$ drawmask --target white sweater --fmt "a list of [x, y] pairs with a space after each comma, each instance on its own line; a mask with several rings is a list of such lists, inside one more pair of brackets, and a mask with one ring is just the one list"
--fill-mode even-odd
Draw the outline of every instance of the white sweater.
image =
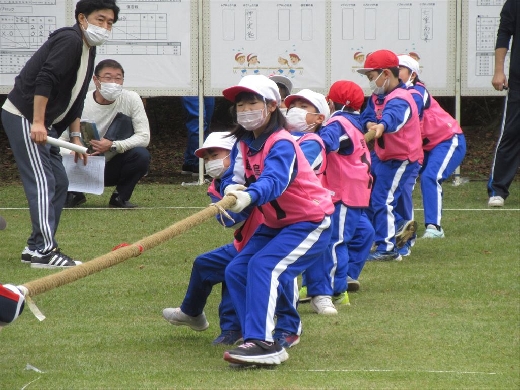
[[[88, 92], [85, 101], [82, 116], [82, 120], [88, 120], [96, 123], [100, 138], [103, 138], [116, 115], [120, 112], [132, 118], [134, 133], [131, 137], [124, 140], [114, 141], [118, 154], [139, 146], [147, 147], [150, 140], [150, 130], [148, 121], [142, 100], [136, 92], [123, 89], [122, 93], [113, 103], [106, 105], [99, 104], [94, 99], [94, 90]], [[116, 153], [108, 152], [104, 154], [108, 162]], [[65, 140], [69, 140], [69, 134], [67, 129], [60, 137]]]

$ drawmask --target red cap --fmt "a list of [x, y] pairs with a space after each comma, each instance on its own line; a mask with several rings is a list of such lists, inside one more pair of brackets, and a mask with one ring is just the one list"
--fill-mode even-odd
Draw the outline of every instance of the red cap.
[[235, 55], [235, 60], [238, 60], [239, 57], [245, 57], [245, 54], [240, 52]]
[[364, 103], [364, 95], [363, 91], [360, 86], [353, 82], [345, 80], [339, 80], [332, 84], [332, 85], [327, 96], [327, 100], [329, 99], [336, 103], [342, 104], [346, 107], [348, 107], [354, 110], [359, 111]]
[[399, 61], [397, 55], [391, 51], [387, 50], [378, 50], [367, 55], [363, 68], [357, 70], [360, 74], [365, 74], [370, 71], [378, 69], [386, 69], [399, 66]]

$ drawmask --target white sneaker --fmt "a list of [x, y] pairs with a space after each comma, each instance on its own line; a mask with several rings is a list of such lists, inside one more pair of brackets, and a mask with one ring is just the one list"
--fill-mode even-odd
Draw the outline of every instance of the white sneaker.
[[503, 207], [504, 205], [504, 199], [500, 196], [493, 196], [489, 198], [488, 205], [490, 207]]
[[445, 235], [443, 229], [437, 230], [436, 226], [434, 225], [428, 224], [425, 232], [422, 238], [445, 238]]
[[323, 315], [337, 315], [338, 313], [334, 305], [330, 296], [318, 295], [320, 296], [315, 296], [311, 299], [310, 304], [312, 309], [317, 313]]
[[197, 316], [190, 316], [186, 314], [179, 308], [165, 308], [163, 311], [163, 317], [169, 322], [173, 325], [180, 326], [188, 326], [192, 329], [196, 331], [204, 331], [209, 327], [209, 323], [206, 319], [204, 312]]

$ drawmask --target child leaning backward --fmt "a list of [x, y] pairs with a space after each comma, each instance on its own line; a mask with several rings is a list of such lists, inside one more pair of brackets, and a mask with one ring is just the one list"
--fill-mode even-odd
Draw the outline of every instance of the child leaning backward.
[[419, 172], [421, 176], [420, 182], [423, 201], [425, 224], [426, 230], [422, 238], [444, 238], [445, 235], [441, 225], [443, 195], [442, 184], [455, 170], [463, 161], [466, 151], [466, 142], [462, 129], [456, 120], [442, 108], [438, 103], [429, 93], [424, 84], [419, 78], [419, 63], [408, 55], [398, 55], [401, 80], [406, 80], [407, 87], [418, 92], [423, 100], [424, 106], [421, 130], [422, 136], [422, 145], [424, 153], [424, 162]]
[[362, 129], [375, 132], [375, 137], [373, 169], [375, 181], [371, 196], [371, 207], [372, 221], [375, 231], [375, 250], [369, 254], [367, 260], [389, 261], [402, 259], [396, 247], [394, 210], [407, 182], [411, 176], [417, 176], [417, 168], [423, 161], [423, 155], [419, 116], [417, 106], [410, 92], [406, 90], [406, 86], [399, 79], [399, 62], [395, 53], [387, 50], [379, 50], [368, 55], [363, 68], [357, 71], [367, 76], [373, 93], [369, 99], [366, 108], [361, 115]]
[[[221, 334], [213, 341], [213, 345], [233, 345], [242, 339], [241, 327], [224, 280], [224, 272], [226, 267], [247, 242], [253, 233], [263, 220], [263, 216], [256, 207], [249, 207], [238, 213], [229, 212], [233, 220], [216, 218], [219, 222], [223, 222], [227, 227], [240, 226], [234, 233], [235, 237], [233, 242], [198, 256], [194, 261], [187, 291], [181, 306], [177, 308], [164, 308], [163, 317], [173, 325], [180, 326], [187, 326], [196, 331], [204, 331], [210, 326], [203, 311], [214, 284], [222, 283], [221, 302], [219, 306], [219, 313]], [[194, 152], [196, 156], [204, 159], [206, 173], [214, 179], [208, 189], [208, 194], [214, 203], [222, 199], [220, 193], [221, 177], [230, 164], [230, 152], [237, 139], [228, 132], [214, 132], [209, 134], [202, 147]], [[277, 313], [278, 320], [274, 336], [281, 345], [288, 348], [298, 343], [301, 330], [301, 324], [298, 318], [286, 314], [284, 309]], [[289, 298], [283, 293], [280, 305], [293, 307], [292, 303], [294, 288], [289, 293]]]
[[289, 132], [284, 129], [285, 118], [279, 110], [280, 96], [277, 86], [273, 81], [262, 75], [249, 75], [242, 78], [238, 85], [224, 90], [223, 94], [225, 98], [235, 103], [238, 127], [232, 132], [238, 140], [231, 153], [231, 165], [222, 178], [221, 193], [234, 195], [238, 199], [230, 211], [239, 212], [251, 205], [259, 207], [264, 216], [264, 221], [255, 232], [243, 249], [226, 268], [225, 279], [242, 327], [244, 343], [237, 348], [224, 352], [224, 360], [234, 364], [248, 365], [252, 364], [263, 365], [279, 364], [288, 359], [287, 351], [273, 338], [275, 306], [286, 284], [294, 284], [295, 278], [316, 261], [320, 260], [330, 241], [330, 216], [334, 210], [330, 195], [322, 186], [302, 152]]

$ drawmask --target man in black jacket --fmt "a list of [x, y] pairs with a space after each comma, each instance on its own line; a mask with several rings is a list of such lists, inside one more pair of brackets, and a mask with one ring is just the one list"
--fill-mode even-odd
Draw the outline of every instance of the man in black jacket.
[[[514, 178], [520, 164], [520, 40], [520, 5], [518, 0], [507, 0], [504, 4], [500, 16], [500, 22], [495, 49], [495, 69], [492, 81], [493, 87], [498, 90], [508, 89], [507, 104], [499, 141], [498, 141], [488, 184], [489, 207], [502, 207], [509, 194], [509, 188]], [[509, 76], [509, 81], [505, 74], [504, 68], [505, 60], [511, 38], [513, 38], [511, 48]]]
[[[68, 181], [58, 148], [47, 143], [47, 137], [57, 138], [69, 126], [73, 142], [80, 145], [79, 128], [83, 104], [93, 72], [96, 50], [95, 46], [103, 44], [107, 39], [113, 23], [117, 22], [119, 9], [114, 0], [80, 0], [76, 6], [75, 14], [76, 24], [72, 27], [66, 27], [55, 31], [27, 62], [15, 80], [14, 88], [8, 95], [1, 114], [2, 122], [15, 158], [28, 202], [32, 224], [32, 232], [22, 253], [22, 262], [30, 263], [33, 268], [71, 267], [78, 263], [60, 251], [55, 236], [67, 193]], [[86, 162], [86, 155], [76, 155], [76, 159], [81, 158]]]

